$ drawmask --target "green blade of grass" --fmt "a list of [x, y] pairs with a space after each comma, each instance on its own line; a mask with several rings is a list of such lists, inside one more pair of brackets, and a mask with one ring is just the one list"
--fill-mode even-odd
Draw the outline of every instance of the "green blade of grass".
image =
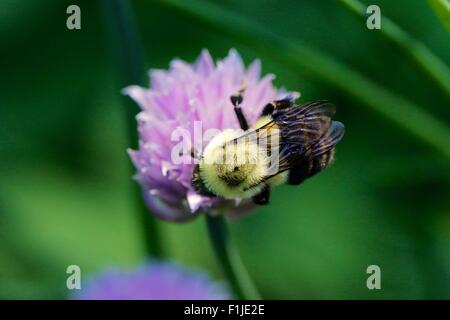
[[450, 2], [447, 0], [428, 0], [429, 3], [432, 8], [446, 29], [449, 34], [450, 32]]
[[300, 43], [287, 40], [275, 34], [246, 18], [213, 3], [200, 0], [181, 1], [175, 0], [159, 0], [158, 2], [183, 14], [206, 26], [248, 46], [273, 59], [291, 70], [302, 74], [325, 84], [330, 85], [360, 102], [361, 106], [365, 106], [381, 115], [409, 133], [418, 140], [432, 147], [440, 154], [450, 160], [450, 131], [447, 124], [429, 114], [418, 106], [402, 97], [390, 92], [359, 73], [319, 51]]
[[[141, 46], [134, 20], [132, 9], [128, 0], [102, 0], [101, 2], [111, 51], [119, 77], [120, 86], [117, 91], [118, 96], [123, 87], [133, 84], [141, 84], [143, 80], [143, 75], [145, 71]], [[134, 193], [134, 200], [139, 217], [139, 221], [142, 227], [143, 233], [142, 233], [144, 245], [147, 254], [152, 257], [161, 257], [162, 253], [162, 249], [159, 239], [159, 232], [156, 219], [151, 214], [145, 205], [141, 189], [136, 182], [131, 182], [131, 178], [135, 171], [130, 160], [130, 174], [128, 178], [133, 185], [131, 187]], [[138, 111], [136, 104], [131, 102], [128, 98], [124, 102], [124, 118], [126, 122], [130, 147], [135, 148], [138, 144], [138, 138], [137, 123], [135, 118]]]
[[[409, 34], [394, 22], [384, 15], [382, 15], [380, 32], [383, 35], [402, 50], [406, 56], [410, 57], [449, 97], [450, 95], [450, 70], [444, 62], [432, 52], [421, 42], [417, 40]], [[364, 20], [366, 19], [366, 10], [367, 6], [357, 0], [337, 0], [341, 5]]]

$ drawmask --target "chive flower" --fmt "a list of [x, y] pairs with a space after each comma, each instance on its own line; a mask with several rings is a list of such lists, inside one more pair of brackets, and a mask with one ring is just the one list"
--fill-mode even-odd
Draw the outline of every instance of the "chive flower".
[[[207, 129], [238, 129], [239, 125], [229, 98], [245, 85], [245, 89], [242, 109], [249, 123], [254, 123], [259, 117], [264, 106], [270, 101], [285, 97], [288, 93], [273, 86], [274, 75], [270, 74], [261, 77], [260, 60], [255, 60], [246, 68], [239, 54], [232, 48], [226, 58], [215, 63], [207, 50], [203, 50], [199, 58], [192, 64], [175, 58], [171, 63], [169, 70], [154, 69], [150, 71], [150, 89], [134, 85], [124, 89], [124, 93], [130, 96], [143, 109], [137, 116], [139, 139], [139, 150], [128, 150], [137, 171], [135, 178], [142, 188], [144, 198], [150, 211], [161, 219], [180, 222], [190, 220], [202, 212], [207, 212], [213, 215], [225, 210], [231, 215], [238, 215], [248, 211], [253, 205], [250, 201], [228, 200], [217, 197], [208, 197], [198, 194], [194, 189], [191, 182], [195, 165], [190, 154], [180, 152], [175, 155], [184, 161], [173, 162], [176, 132], [180, 128], [191, 137], [198, 136], [196, 126], [201, 123], [200, 137]], [[200, 149], [205, 147], [208, 141], [200, 142]], [[199, 143], [190, 141], [190, 146], [194, 147]]]
[[128, 269], [111, 268], [98, 274], [86, 282], [82, 284], [82, 288], [71, 298], [78, 300], [223, 300], [230, 299], [230, 295], [224, 286], [220, 283], [214, 282], [206, 274], [196, 271], [188, 270], [176, 264], [167, 262], [153, 262], [144, 264], [134, 269]]

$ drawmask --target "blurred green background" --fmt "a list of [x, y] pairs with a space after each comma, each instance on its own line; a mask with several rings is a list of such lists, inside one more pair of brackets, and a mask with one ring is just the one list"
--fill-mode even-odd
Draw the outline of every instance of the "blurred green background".
[[[276, 85], [302, 92], [302, 100], [329, 99], [338, 106], [337, 119], [346, 124], [346, 136], [338, 148], [337, 160], [331, 168], [297, 188], [286, 186], [274, 191], [271, 204], [232, 224], [232, 234], [247, 267], [265, 298], [278, 299], [419, 299], [450, 298], [450, 175], [448, 158], [342, 91], [285, 66], [231, 36], [206, 27], [194, 19], [154, 1], [132, 1], [143, 46], [146, 73], [149, 68], [167, 68], [169, 61], [176, 56], [192, 62], [204, 47], [216, 58], [224, 57], [230, 48], [237, 48], [247, 63], [261, 57], [264, 72], [276, 73]], [[124, 99], [120, 93], [121, 80], [108, 44], [101, 4], [95, 1], [3, 0], [0, 4], [1, 81], [0, 94], [0, 298], [64, 298], [66, 294], [66, 266], [79, 264], [84, 276], [110, 265], [133, 266], [145, 258], [139, 215], [133, 202], [127, 140]], [[316, 49], [360, 72], [383, 87], [412, 101], [449, 126], [449, 98], [397, 47], [376, 31], [372, 31], [335, 1], [221, 0], [211, 2], [259, 24], [277, 34]], [[450, 60], [449, 36], [426, 1], [416, 0], [370, 1], [380, 6], [383, 14], [391, 18], [448, 64]], [[159, 222], [165, 255], [190, 267], [206, 270], [219, 279], [220, 274], [208, 241], [203, 218], [180, 225]], [[366, 267], [372, 264], [380, 265], [382, 274], [382, 289], [369, 291], [366, 286]], [[82, 30], [66, 29], [66, 7], [71, 4], [79, 4], [82, 14]]]

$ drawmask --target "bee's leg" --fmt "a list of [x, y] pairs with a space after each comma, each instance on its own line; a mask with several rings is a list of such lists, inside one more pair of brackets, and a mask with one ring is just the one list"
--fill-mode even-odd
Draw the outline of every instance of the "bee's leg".
[[269, 203], [270, 193], [270, 186], [266, 184], [264, 184], [264, 186], [261, 192], [255, 195], [252, 199], [255, 204], [264, 205], [268, 204]]
[[235, 94], [230, 97], [231, 103], [233, 104], [235, 113], [238, 119], [241, 129], [246, 130], [249, 128], [248, 123], [242, 111], [241, 106], [243, 100], [243, 96], [242, 95], [245, 89], [243, 88], [242, 88]]
[[265, 105], [261, 114], [261, 116], [264, 116], [271, 115], [275, 109], [275, 101], [273, 101]]
[[274, 100], [264, 106], [261, 116], [265, 116], [270, 115], [276, 110], [279, 110], [288, 108], [293, 106], [294, 104], [294, 98], [291, 96], [287, 96], [286, 98], [279, 100]]

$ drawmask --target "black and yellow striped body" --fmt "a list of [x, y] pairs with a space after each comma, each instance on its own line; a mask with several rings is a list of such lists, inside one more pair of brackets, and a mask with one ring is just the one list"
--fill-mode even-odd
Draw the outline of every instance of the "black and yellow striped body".
[[[332, 120], [335, 110], [335, 106], [327, 101], [316, 101], [294, 106], [293, 97], [269, 102], [264, 108], [260, 118], [250, 129], [240, 107], [242, 100], [240, 94], [231, 98], [241, 128], [245, 130], [244, 134], [232, 137], [216, 147], [210, 143], [206, 149], [216, 150], [213, 148], [247, 145], [250, 136], [255, 135], [257, 139], [254, 144], [257, 150], [261, 150], [264, 155], [263, 159], [271, 159], [271, 155], [276, 155], [276, 170], [266, 170], [271, 162], [263, 161], [250, 165], [260, 170], [246, 170], [249, 172], [243, 174], [243, 165], [237, 166], [238, 170], [209, 170], [214, 173], [208, 175], [203, 173], [208, 172], [196, 165], [193, 172], [192, 185], [197, 192], [206, 196], [221, 196], [228, 199], [235, 198], [252, 198], [254, 203], [262, 205], [269, 203], [271, 188], [282, 183], [297, 185], [325, 169], [333, 160], [336, 145], [342, 138], [344, 134], [344, 124]], [[203, 156], [210, 154], [207, 150], [203, 152]]]

